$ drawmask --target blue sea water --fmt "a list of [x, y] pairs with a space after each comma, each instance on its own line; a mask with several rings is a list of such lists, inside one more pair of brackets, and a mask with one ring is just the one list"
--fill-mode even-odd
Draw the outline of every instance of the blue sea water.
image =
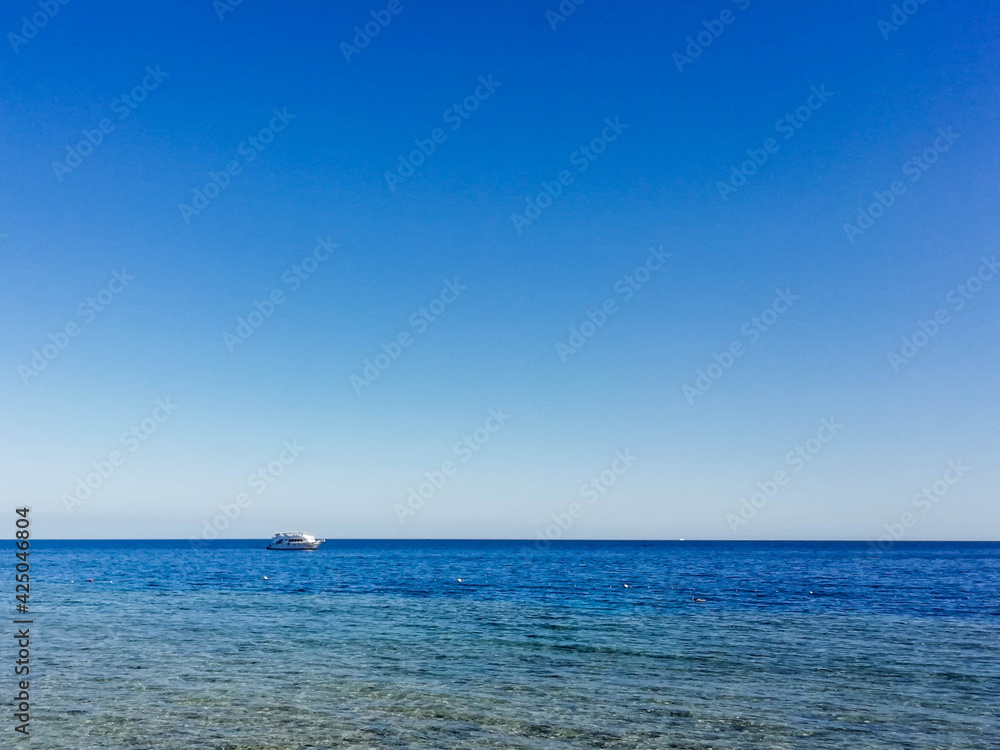
[[[1000, 749], [1000, 544], [897, 544], [882, 553], [858, 543], [566, 542], [539, 551], [520, 542], [447, 541], [330, 541], [315, 553], [271, 553], [257, 540], [213, 543], [197, 549], [184, 542], [32, 542], [31, 747], [80, 750], [96, 749], [515, 748], [848, 749]], [[3, 650], [4, 692], [13, 690], [11, 637]], [[4, 576], [4, 598], [13, 609], [12, 576]]]

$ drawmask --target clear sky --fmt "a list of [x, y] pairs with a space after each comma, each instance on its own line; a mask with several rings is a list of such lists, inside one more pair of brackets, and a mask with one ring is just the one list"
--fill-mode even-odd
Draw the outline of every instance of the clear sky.
[[36, 535], [52, 537], [262, 537], [289, 527], [331, 537], [770, 538], [874, 539], [895, 529], [905, 539], [996, 539], [1000, 530], [997, 491], [1000, 271], [991, 270], [998, 243], [998, 16], [988, 0], [912, 2], [895, 14], [891, 2], [777, 4], [748, 0], [680, 4], [535, 1], [489, 5], [421, 0], [325, 3], [104, 2], [15, 0], [2, 11], [0, 61], [0, 414], [4, 507], [32, 506]]

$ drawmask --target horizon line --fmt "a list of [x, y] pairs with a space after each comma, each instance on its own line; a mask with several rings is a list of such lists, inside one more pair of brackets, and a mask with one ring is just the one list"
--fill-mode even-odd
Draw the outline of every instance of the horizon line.
[[[457, 541], [470, 542], [517, 542], [534, 543], [542, 540], [552, 544], [565, 543], [611, 542], [671, 542], [754, 543], [769, 542], [792, 543], [865, 543], [876, 544], [887, 540], [871, 539], [798, 539], [794, 538], [760, 539], [679, 538], [600, 538], [544, 540], [525, 538], [488, 537], [343, 537], [341, 538], [324, 538], [324, 542], [364, 541], [397, 542]], [[183, 537], [150, 538], [146, 537], [103, 537], [49, 538], [33, 536], [30, 541], [134, 541], [165, 542], [169, 541], [203, 543], [216, 543], [246, 541], [263, 541], [270, 537], [252, 537], [224, 538], [208, 540]], [[1000, 539], [954, 539], [908, 540], [899, 539], [891, 541], [892, 545], [899, 544], [983, 543], [990, 544], [999, 544]], [[20, 540], [10, 539], [11, 544]]]

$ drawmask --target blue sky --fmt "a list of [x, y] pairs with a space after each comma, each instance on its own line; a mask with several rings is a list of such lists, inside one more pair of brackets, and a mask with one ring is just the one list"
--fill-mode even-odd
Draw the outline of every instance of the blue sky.
[[[747, 0], [682, 5], [583, 3], [552, 28], [555, 1], [478, 6], [452, 2], [239, 4], [223, 14], [210, 2], [117, 4], [69, 2], [50, 18], [39, 4], [17, 0], [0, 20], [8, 41], [0, 53], [0, 209], [2, 466], [6, 506], [32, 505], [38, 535], [58, 537], [266, 536], [281, 527], [303, 527], [329, 537], [685, 538], [876, 538], [911, 512], [904, 539], [996, 539], [999, 280], [989, 268], [997, 247], [997, 14], [989, 2], [927, 3], [891, 30], [892, 4], [851, 2], [790, 9]], [[556, 349], [610, 298], [615, 309], [576, 352]], [[888, 358], [942, 308], [947, 319], [901, 366]], [[277, 289], [282, 300], [242, 344], [225, 338]], [[699, 396], [685, 390], [735, 341], [744, 349]], [[402, 334], [410, 341], [377, 377], [359, 388], [367, 364]], [[862, 233], [844, 229], [896, 182], [899, 192]], [[790, 453], [818, 434], [825, 418], [842, 426], [801, 466]], [[789, 481], [751, 510], [742, 502], [781, 470]], [[402, 181], [386, 178], [422, 144], [432, 152]], [[183, 211], [213, 176], [225, 186], [195, 214]], [[343, 49], [369, 21], [380, 31], [347, 61]], [[913, 498], [936, 481], [942, 489], [928, 513]], [[698, 35], [711, 40], [691, 62], [678, 61]], [[429, 498], [406, 505], [411, 490], [436, 479]], [[545, 205], [528, 224], [511, 218], [538, 200]], [[22, 16], [48, 19], [29, 40]], [[720, 190], [735, 168], [751, 174]], [[969, 469], [945, 481], [951, 460]], [[79, 328], [58, 350], [67, 323]], [[975, 291], [955, 291], [980, 273]]]

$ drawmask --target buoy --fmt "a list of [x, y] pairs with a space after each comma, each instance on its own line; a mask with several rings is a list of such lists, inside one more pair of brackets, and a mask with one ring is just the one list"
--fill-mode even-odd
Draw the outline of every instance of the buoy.
[[269, 577], [265, 576], [264, 575], [263, 580], [269, 580]]
[[459, 582], [463, 582], [463, 579], [461, 578], [457, 578], [456, 581]]
[[631, 587], [627, 584], [623, 584], [623, 587], [625, 588], [629, 588]]

